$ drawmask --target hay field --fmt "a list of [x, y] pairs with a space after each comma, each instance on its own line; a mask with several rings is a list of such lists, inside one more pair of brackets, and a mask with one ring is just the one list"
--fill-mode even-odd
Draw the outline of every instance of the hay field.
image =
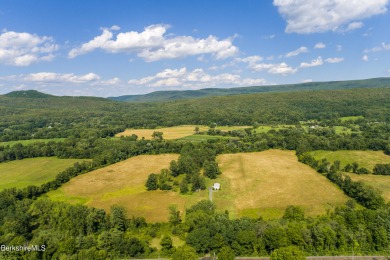
[[315, 159], [319, 160], [325, 158], [330, 162], [333, 162], [337, 160], [341, 161], [341, 167], [344, 167], [346, 164], [356, 162], [359, 164], [359, 167], [364, 167], [372, 171], [375, 165], [379, 163], [390, 163], [390, 156], [386, 155], [381, 151], [363, 151], [351, 150], [329, 151], [320, 150], [316, 151], [310, 152], [310, 153]]
[[129, 217], [134, 216], [143, 216], [148, 221], [154, 222], [159, 221], [167, 221], [169, 215], [168, 206], [172, 204], [176, 204], [182, 213], [184, 209], [188, 198], [192, 201], [196, 198], [191, 195], [182, 196], [178, 192], [168, 191], [146, 191], [145, 184], [147, 178], [150, 173], [160, 173], [161, 169], [169, 167], [169, 162], [178, 158], [178, 154], [164, 154], [162, 155], [141, 155], [76, 177], [71, 180], [56, 191], [52, 191], [47, 194], [52, 200], [83, 204], [104, 209], [109, 211], [111, 205], [118, 204], [124, 206], [127, 210]]
[[[181, 125], [183, 126], [178, 126], [162, 128], [150, 129], [128, 129], [123, 132], [116, 134], [115, 137], [126, 136], [130, 136], [133, 134], [137, 135], [140, 138], [144, 137], [146, 139], [152, 139], [152, 135], [154, 131], [163, 132], [163, 138], [168, 140], [172, 139], [176, 139], [183, 138], [189, 136], [194, 135], [194, 130], [197, 125]], [[215, 128], [223, 131], [236, 130], [240, 129], [249, 128], [250, 126], [222, 126]], [[198, 126], [200, 131], [206, 131], [210, 128], [207, 126]]]
[[345, 173], [350, 176], [353, 181], [361, 181], [376, 188], [383, 193], [382, 194], [382, 195], [387, 202], [390, 202], [390, 176], [380, 175], [374, 175], [370, 174], [364, 175], [359, 175], [351, 173]]
[[30, 158], [8, 162], [0, 163], [0, 190], [14, 187], [18, 188], [22, 188], [26, 187], [30, 185], [34, 185], [38, 186], [54, 179], [58, 173], [64, 170], [69, 167], [73, 166], [74, 163], [83, 161], [85, 160], [79, 159], [60, 159], [53, 157], [41, 157], [39, 158]]
[[324, 177], [308, 166], [298, 162], [294, 151], [269, 150], [263, 152], [219, 155], [217, 159], [223, 173], [220, 178], [221, 186], [221, 190], [214, 193], [213, 198], [216, 202], [218, 206], [222, 205], [231, 206], [229, 211], [233, 213], [235, 217], [245, 216], [254, 217], [262, 216], [266, 218], [276, 218], [282, 216], [287, 205], [297, 205], [303, 207], [307, 215], [314, 216], [320, 214], [325, 213], [327, 209], [331, 209], [344, 203], [349, 199], [338, 187], [330, 182]]

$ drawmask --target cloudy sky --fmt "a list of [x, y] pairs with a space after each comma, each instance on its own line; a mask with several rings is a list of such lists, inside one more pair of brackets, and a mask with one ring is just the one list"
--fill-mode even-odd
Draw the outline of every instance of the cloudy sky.
[[390, 29], [389, 0], [211, 0], [99, 0], [38, 0], [0, 0], [0, 95], [14, 90], [33, 89], [56, 95], [116, 96], [130, 94], [141, 94], [159, 90], [178, 90], [214, 87], [231, 87], [371, 78], [390, 76]]

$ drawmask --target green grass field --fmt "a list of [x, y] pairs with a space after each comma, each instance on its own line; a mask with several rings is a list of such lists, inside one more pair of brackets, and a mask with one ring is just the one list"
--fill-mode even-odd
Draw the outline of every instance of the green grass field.
[[266, 133], [270, 131], [271, 130], [280, 131], [278, 130], [285, 129], [294, 128], [297, 126], [293, 125], [262, 125], [258, 127], [254, 130], [256, 134], [257, 133]]
[[79, 159], [60, 159], [53, 157], [41, 157], [39, 158], [31, 158], [3, 163], [0, 163], [0, 190], [7, 188], [13, 188], [11, 187], [22, 188], [26, 187], [29, 185], [36, 185], [38, 186], [49, 181], [53, 180], [58, 173], [73, 165], [75, 162], [79, 162], [84, 161]]
[[310, 153], [315, 159], [320, 160], [324, 158], [331, 162], [338, 160], [341, 162], [341, 167], [344, 167], [346, 164], [356, 162], [359, 164], [359, 167], [364, 167], [372, 171], [375, 165], [379, 163], [390, 163], [390, 156], [386, 155], [381, 151], [361, 151], [351, 150], [329, 151], [320, 150], [311, 152]]
[[350, 116], [346, 117], [342, 117], [338, 118], [343, 122], [348, 121], [355, 121], [359, 119], [363, 119], [365, 117], [361, 116]]
[[367, 175], [359, 175], [351, 173], [347, 173], [351, 178], [354, 181], [361, 181], [376, 188], [380, 191], [382, 192], [382, 194], [386, 201], [390, 202], [390, 176], [376, 175], [369, 174]]
[[[342, 204], [349, 199], [338, 188], [308, 166], [298, 162], [293, 151], [270, 150], [263, 152], [219, 155], [217, 159], [223, 172], [216, 180], [207, 179], [206, 186], [211, 187], [215, 181], [221, 183], [222, 190], [213, 192], [213, 200], [216, 204], [219, 211], [229, 210], [230, 216], [234, 218], [243, 216], [272, 218], [281, 217], [287, 205], [298, 205], [303, 207], [309, 215], [317, 215]], [[143, 216], [150, 222], [167, 221], [169, 213], [167, 208], [172, 204], [176, 204], [181, 212], [192, 205], [203, 199], [208, 199], [208, 189], [190, 194], [182, 195], [174, 191], [147, 191], [145, 187], [147, 176], [151, 173], [159, 173], [161, 169], [168, 167], [171, 160], [177, 159], [179, 155], [171, 154], [163, 155], [144, 155], [131, 158], [127, 160], [74, 178], [57, 190], [49, 192], [47, 196], [53, 200], [92, 206], [109, 210], [111, 205], [118, 204], [126, 208], [129, 216]]]
[[43, 142], [46, 143], [51, 141], [56, 142], [61, 142], [67, 139], [65, 138], [54, 138], [50, 139], [40, 139], [22, 140], [12, 141], [4, 142], [0, 142], [0, 146], [5, 146], [7, 145], [12, 146], [18, 143], [21, 143], [23, 145], [27, 145], [33, 143], [39, 142]]

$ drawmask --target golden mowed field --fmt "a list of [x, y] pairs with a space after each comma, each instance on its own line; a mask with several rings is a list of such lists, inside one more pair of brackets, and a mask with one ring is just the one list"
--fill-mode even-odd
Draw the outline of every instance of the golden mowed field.
[[222, 190], [214, 193], [215, 201], [221, 204], [229, 205], [237, 217], [243, 216], [272, 218], [281, 217], [285, 209], [289, 205], [294, 205], [301, 206], [305, 211], [307, 215], [316, 215], [325, 213], [327, 209], [331, 209], [344, 203], [349, 199], [339, 188], [307, 165], [303, 164], [298, 161], [294, 151], [269, 150], [264, 152], [233, 154], [227, 154], [218, 156], [218, 162], [223, 173], [220, 178]]
[[[192, 135], [196, 132], [194, 130], [196, 126], [197, 125], [185, 125], [181, 126], [169, 127], [164, 128], [152, 129], [128, 129], [123, 132], [119, 133], [115, 135], [116, 137], [125, 136], [130, 136], [133, 134], [137, 135], [139, 138], [152, 139], [152, 135], [154, 131], [164, 132], [163, 133], [163, 138], [168, 140], [173, 139], [177, 139]], [[208, 129], [208, 127], [204, 126], [199, 126], [200, 130], [200, 131], [204, 131]]]
[[[206, 179], [207, 187], [211, 187], [215, 181], [221, 183], [221, 190], [213, 192], [213, 200], [216, 204], [217, 210], [221, 212], [228, 210], [232, 218], [245, 216], [252, 217], [277, 218], [282, 216], [286, 207], [290, 205], [298, 205], [304, 208], [307, 215], [318, 215], [345, 203], [349, 198], [332, 183], [309, 167], [297, 161], [294, 151], [269, 150], [264, 152], [250, 153], [224, 154], [217, 157], [222, 173], [216, 180]], [[108, 210], [112, 205], [117, 204], [124, 206], [127, 210], [129, 216], [143, 216], [149, 222], [167, 221], [169, 216], [168, 206], [174, 204], [183, 213], [185, 209], [203, 199], [208, 199], [208, 189], [188, 195], [182, 195], [174, 191], [146, 191], [145, 184], [149, 173], [159, 173], [161, 169], [168, 168], [171, 160], [176, 160], [179, 155], [175, 154], [164, 154], [162, 155], [141, 155], [74, 178], [59, 189], [48, 193], [49, 197], [53, 200], [87, 205]]]
[[183, 210], [185, 203], [185, 199], [181, 197], [178, 193], [170, 191], [146, 191], [145, 184], [147, 178], [150, 173], [159, 173], [162, 168], [168, 168], [171, 161], [178, 158], [178, 154], [165, 154], [161, 155], [142, 155], [81, 175], [74, 178], [57, 190], [48, 193], [49, 197], [54, 200], [82, 204], [104, 209], [108, 211], [112, 205], [116, 204], [124, 206], [127, 210], [129, 217], [134, 216], [143, 216], [149, 221], [167, 221], [169, 205], [176, 204]]
[[[186, 125], [179, 126], [169, 127], [164, 128], [148, 129], [127, 129], [123, 132], [119, 133], [114, 136], [118, 137], [125, 136], [130, 136], [133, 134], [137, 135], [139, 138], [152, 139], [152, 135], [154, 131], [163, 132], [163, 138], [169, 140], [178, 139], [196, 134], [195, 133], [195, 127], [199, 127], [199, 131], [206, 131], [210, 128], [208, 126]], [[216, 128], [222, 131], [236, 130], [248, 128], [252, 126], [220, 126]]]

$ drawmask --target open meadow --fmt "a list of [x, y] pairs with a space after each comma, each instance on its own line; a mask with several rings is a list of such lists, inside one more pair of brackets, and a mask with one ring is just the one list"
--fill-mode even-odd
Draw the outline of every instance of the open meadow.
[[64, 170], [69, 167], [73, 166], [74, 163], [84, 161], [81, 159], [60, 159], [53, 157], [42, 157], [38, 158], [31, 158], [2, 163], [0, 165], [0, 190], [13, 187], [18, 188], [22, 188], [26, 187], [30, 185], [34, 185], [38, 186], [54, 179], [58, 173]]
[[[163, 128], [149, 129], [128, 129], [123, 132], [116, 134], [115, 137], [127, 136], [131, 136], [133, 134], [137, 135], [139, 138], [152, 139], [152, 134], [156, 131], [163, 132], [163, 138], [168, 140], [184, 138], [185, 137], [191, 136], [195, 134], [195, 129], [196, 125], [180, 125], [182, 126], [167, 127]], [[233, 127], [226, 126], [220, 126], [216, 128], [222, 131], [237, 130], [242, 129], [249, 128], [252, 126], [231, 126]], [[210, 128], [207, 126], [198, 126], [200, 131], [206, 131]], [[202, 135], [204, 139], [208, 138]]]
[[339, 188], [330, 182], [324, 177], [308, 166], [298, 162], [294, 151], [269, 150], [264, 152], [233, 154], [227, 154], [218, 156], [218, 162], [223, 173], [220, 178], [221, 180], [221, 191], [215, 192], [213, 196], [217, 204], [230, 205], [230, 209], [235, 213], [235, 217], [247, 216], [252, 217], [276, 218], [282, 216], [287, 205], [294, 205], [301, 206], [305, 211], [307, 215], [313, 216], [325, 213], [327, 209], [331, 209], [344, 203], [349, 199]]
[[147, 178], [150, 173], [159, 173], [162, 168], [168, 168], [171, 161], [178, 158], [178, 154], [164, 154], [162, 155], [141, 155], [79, 176], [74, 178], [57, 190], [49, 192], [47, 195], [53, 200], [70, 202], [68, 203], [83, 204], [104, 209], [108, 211], [112, 205], [117, 204], [124, 206], [128, 213], [129, 217], [134, 216], [143, 216], [149, 221], [168, 221], [168, 209], [169, 205], [174, 204], [178, 205], [179, 209], [183, 211], [185, 204], [185, 199], [176, 192], [170, 191], [147, 191], [145, 185]]
[[[302, 206], [307, 214], [313, 216], [323, 213], [346, 202], [348, 198], [335, 185], [306, 165], [299, 163], [293, 151], [270, 150], [265, 152], [251, 153], [228, 154], [217, 156], [223, 174], [215, 180], [206, 179], [207, 188], [215, 182], [221, 183], [221, 190], [213, 192], [213, 200], [216, 204], [219, 211], [229, 210], [231, 217], [235, 218], [243, 216], [272, 218], [281, 217], [287, 205], [295, 205]], [[175, 204], [181, 212], [202, 199], [208, 199], [208, 189], [190, 194], [182, 195], [175, 191], [147, 191], [145, 187], [146, 179], [150, 173], [159, 173], [161, 169], [169, 167], [170, 161], [178, 158], [177, 154], [164, 154], [162, 155], [144, 155], [131, 158], [127, 160], [74, 178], [57, 190], [49, 192], [48, 196], [53, 200], [87, 205], [108, 210], [111, 205], [118, 204], [126, 208], [129, 216], [143, 216], [149, 221], [168, 221], [168, 205]]]
[[342, 168], [347, 164], [351, 164], [356, 161], [359, 165], [359, 167], [364, 167], [371, 171], [373, 171], [374, 166], [377, 164], [383, 164], [390, 163], [390, 157], [382, 152], [384, 151], [363, 151], [349, 150], [329, 151], [320, 150], [316, 151], [310, 152], [310, 153], [316, 160], [320, 160], [326, 158], [329, 162], [333, 163], [334, 161], [339, 160]]
[[381, 192], [382, 192], [382, 195], [387, 202], [390, 202], [390, 176], [386, 175], [377, 175], [369, 174], [359, 175], [351, 173], [347, 173], [351, 178], [354, 181], [361, 181], [376, 188]]

